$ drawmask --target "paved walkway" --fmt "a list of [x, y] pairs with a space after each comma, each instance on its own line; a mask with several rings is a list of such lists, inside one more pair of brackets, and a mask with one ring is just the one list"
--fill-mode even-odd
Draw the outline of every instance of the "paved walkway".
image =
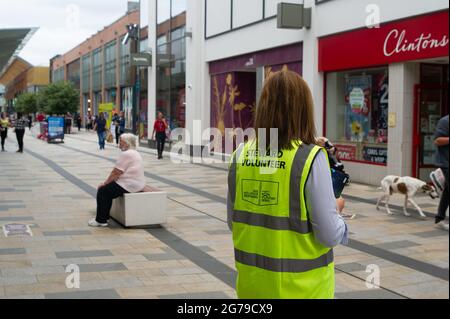
[[[66, 137], [66, 143], [61, 145], [47, 144], [28, 135], [25, 140], [25, 154], [16, 154], [15, 140], [9, 139], [7, 145], [8, 153], [0, 153], [0, 225], [16, 223], [30, 225], [33, 235], [5, 237], [5, 233], [0, 233], [0, 298], [234, 298], [235, 272], [232, 239], [226, 224], [226, 165], [172, 164], [169, 159], [158, 161], [152, 150], [140, 148], [144, 161], [148, 183], [164, 190], [169, 194], [168, 224], [161, 229], [142, 230], [136, 229], [127, 230], [114, 223], [108, 229], [91, 229], [86, 222], [95, 215], [95, 197], [96, 187], [110, 171], [119, 151], [110, 145], [100, 153], [95, 142], [95, 135], [84, 132]], [[375, 187], [353, 184], [346, 191], [348, 202], [348, 212], [357, 213], [359, 217], [349, 222], [351, 242], [348, 247], [341, 246], [336, 249], [336, 298], [449, 298], [449, 233], [434, 227], [432, 218], [426, 221], [420, 220], [414, 212], [411, 218], [404, 217], [400, 209], [392, 209], [398, 214], [387, 216], [384, 211], [376, 211], [374, 203], [380, 193]], [[81, 271], [81, 289], [70, 290], [66, 286], [66, 265], [77, 264]], [[367, 265], [377, 265], [380, 269], [380, 289], [370, 289], [366, 287]], [[437, 204], [424, 197], [417, 201], [432, 216]], [[399, 197], [392, 204], [401, 205], [403, 200]]]

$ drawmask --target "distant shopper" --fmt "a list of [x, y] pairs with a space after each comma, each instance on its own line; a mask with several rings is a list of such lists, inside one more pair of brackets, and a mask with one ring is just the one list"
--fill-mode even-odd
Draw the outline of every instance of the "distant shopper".
[[152, 140], [156, 139], [155, 138], [155, 133], [156, 135], [157, 149], [158, 155], [158, 159], [163, 159], [163, 155], [166, 139], [166, 130], [167, 130], [169, 126], [162, 112], [158, 112], [157, 118], [154, 124], [154, 128], [152, 136]]
[[4, 111], [1, 115], [0, 120], [0, 130], [1, 144], [2, 152], [6, 152], [4, 145], [5, 145], [5, 141], [7, 138], [8, 129], [10, 125], [9, 119]]
[[125, 133], [125, 127], [126, 123], [125, 114], [123, 111], [121, 112], [120, 113], [118, 125], [118, 135], [116, 135], [116, 140], [118, 137], [119, 139], [121, 135]]
[[23, 143], [25, 133], [25, 129], [28, 125], [28, 119], [24, 117], [22, 113], [18, 111], [16, 118], [15, 125], [14, 123], [14, 128], [16, 135], [17, 140], [19, 147], [19, 151], [18, 149], [17, 153], [23, 153], [24, 145], [24, 141]]
[[28, 125], [30, 132], [32, 127], [33, 122], [33, 118], [32, 115], [29, 115], [28, 118]]
[[37, 117], [38, 118], [36, 118], [39, 123], [42, 122], [43, 122], [45, 121], [45, 117], [43, 113], [39, 113]]
[[80, 114], [77, 114], [76, 117], [76, 123], [78, 130], [79, 133], [81, 130], [82, 122]]
[[97, 213], [96, 218], [89, 221], [88, 225], [92, 227], [107, 227], [113, 200], [127, 193], [137, 193], [144, 190], [146, 183], [144, 173], [143, 159], [140, 154], [136, 151], [137, 137], [131, 134], [123, 134], [120, 139], [120, 148], [122, 152], [119, 156], [115, 167], [105, 182], [99, 185], [97, 195]]
[[105, 118], [104, 113], [100, 113], [99, 117], [95, 120], [94, 129], [94, 131], [96, 131], [98, 135], [100, 150], [104, 150], [105, 148], [106, 130], [107, 122]]
[[449, 140], [449, 115], [448, 115], [439, 121], [435, 134], [435, 145], [438, 147], [436, 155], [436, 165], [443, 171], [445, 178], [445, 185], [444, 190], [441, 196], [440, 204], [438, 210], [438, 214], [436, 217], [436, 224], [440, 227], [448, 231], [449, 229], [449, 224], [445, 222], [446, 212], [449, 207]]

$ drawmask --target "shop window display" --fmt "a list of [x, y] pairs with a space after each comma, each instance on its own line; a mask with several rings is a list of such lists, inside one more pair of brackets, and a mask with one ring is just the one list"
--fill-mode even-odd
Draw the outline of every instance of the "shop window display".
[[373, 69], [339, 72], [327, 74], [327, 104], [326, 108], [327, 120], [326, 127], [327, 137], [337, 145], [339, 150], [339, 156], [342, 160], [366, 162], [376, 164], [387, 165], [387, 146], [388, 140], [389, 92], [388, 69], [384, 68]]

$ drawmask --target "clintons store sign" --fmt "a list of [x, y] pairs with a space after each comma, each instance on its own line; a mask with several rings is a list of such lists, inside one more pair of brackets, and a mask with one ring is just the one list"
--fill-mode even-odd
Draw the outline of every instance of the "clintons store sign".
[[319, 39], [319, 71], [332, 71], [389, 64], [399, 62], [449, 56], [449, 20], [448, 11], [445, 11], [384, 24], [378, 29], [370, 29], [366, 28], [327, 37]]

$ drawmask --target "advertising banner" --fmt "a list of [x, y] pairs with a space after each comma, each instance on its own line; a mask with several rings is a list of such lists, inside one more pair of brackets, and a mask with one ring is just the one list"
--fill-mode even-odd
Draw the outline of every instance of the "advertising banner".
[[372, 92], [372, 80], [371, 76], [354, 76], [346, 79], [346, 100], [347, 104], [346, 113], [346, 139], [355, 142], [362, 142], [368, 135], [370, 128], [370, 120], [369, 115], [372, 108], [371, 102]]
[[365, 146], [363, 149], [363, 159], [366, 161], [381, 164], [387, 164], [388, 150], [386, 147], [379, 147]]
[[353, 161], [356, 160], [357, 156], [357, 149], [356, 145], [348, 145], [334, 144], [337, 149], [337, 158], [341, 160]]
[[64, 138], [64, 128], [65, 122], [64, 118], [60, 117], [49, 117], [48, 120], [48, 141], [53, 141], [51, 140], [59, 139], [63, 140]]

